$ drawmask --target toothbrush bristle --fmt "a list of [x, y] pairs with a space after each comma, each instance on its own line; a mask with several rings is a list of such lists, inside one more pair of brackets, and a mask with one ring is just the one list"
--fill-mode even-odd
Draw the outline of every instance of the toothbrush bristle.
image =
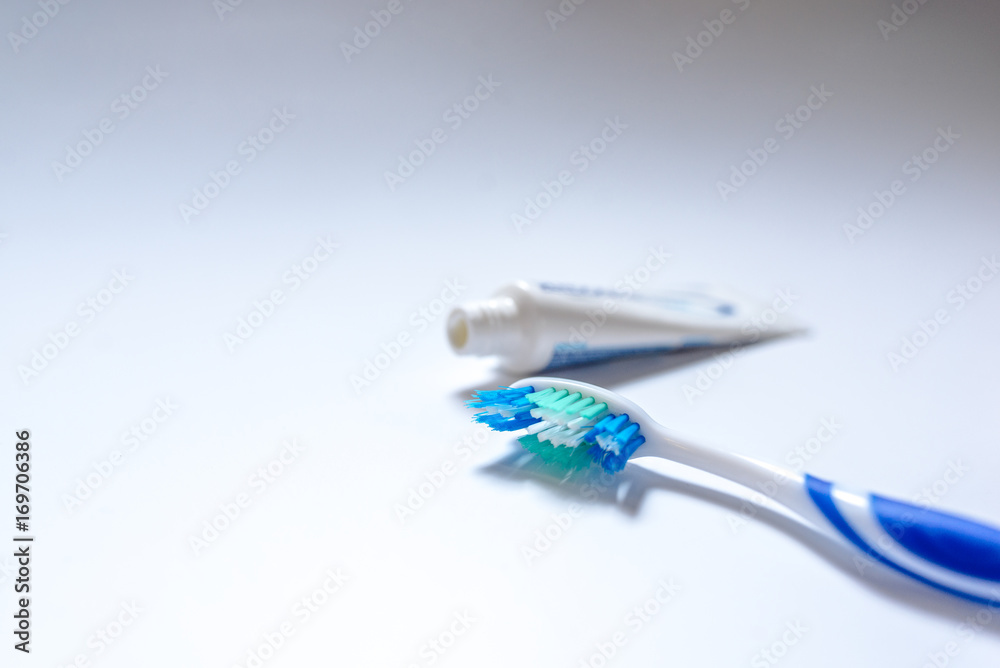
[[563, 389], [547, 388], [538, 391], [529, 387], [477, 391], [467, 403], [468, 407], [481, 410], [474, 416], [474, 420], [497, 431], [527, 431], [519, 439], [523, 447], [545, 461], [570, 471], [582, 469], [596, 463], [609, 473], [616, 473], [622, 470], [628, 460], [645, 441], [638, 424], [630, 421], [628, 415], [611, 413], [607, 404], [589, 396]]

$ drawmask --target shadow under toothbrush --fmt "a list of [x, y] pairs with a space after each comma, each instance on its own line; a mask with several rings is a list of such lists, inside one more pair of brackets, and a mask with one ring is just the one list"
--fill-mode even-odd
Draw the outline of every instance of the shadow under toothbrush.
[[[511, 452], [492, 463], [480, 468], [482, 472], [512, 481], [535, 481], [561, 497], [585, 505], [613, 505], [630, 517], [637, 517], [647, 493], [655, 488], [703, 500], [738, 514], [746, 502], [743, 498], [723, 491], [667, 476], [630, 462], [622, 472], [612, 476], [595, 467], [567, 475], [524, 450], [514, 440]], [[873, 561], [863, 574], [856, 565], [857, 551], [838, 540], [828, 537], [790, 512], [764, 505], [755, 506], [754, 520], [777, 529], [798, 540], [830, 564], [883, 597], [958, 623], [972, 621], [976, 633], [984, 632], [1000, 637], [1000, 608], [985, 606], [961, 599], [920, 584]], [[989, 621], [976, 620], [976, 614], [989, 613]]]

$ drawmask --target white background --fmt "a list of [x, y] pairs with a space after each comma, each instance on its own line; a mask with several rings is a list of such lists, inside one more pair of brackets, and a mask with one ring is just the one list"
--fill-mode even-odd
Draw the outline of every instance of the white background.
[[[806, 466], [821, 477], [911, 500], [938, 482], [940, 506], [1000, 522], [998, 282], [988, 282], [959, 310], [953, 291], [999, 251], [998, 8], [990, 3], [927, 1], [896, 31], [879, 30], [894, 12], [890, 2], [586, 2], [553, 28], [547, 15], [558, 3], [412, 2], [348, 61], [342, 48], [385, 4], [244, 1], [231, 12], [198, 2], [69, 2], [25, 40], [5, 38], [0, 273], [3, 281], [1, 481], [13, 481], [14, 430], [32, 431], [32, 654], [12, 650], [13, 559], [0, 556], [3, 666], [95, 666], [240, 665], [285, 621], [294, 631], [265, 666], [501, 666], [578, 666], [621, 631], [627, 640], [606, 665], [771, 665], [758, 653], [777, 643], [781, 666], [923, 665], [950, 646], [949, 666], [992, 666], [1000, 654], [997, 615], [887, 576], [860, 575], [850, 562], [767, 508], [736, 526], [743, 497], [662, 462], [634, 464], [599, 501], [580, 495], [581, 482], [546, 479], [504, 435], [490, 435], [471, 458], [455, 447], [478, 434], [461, 402], [475, 389], [512, 381], [486, 360], [457, 359], [447, 348], [441, 315], [421, 329], [419, 309], [435, 309], [448, 280], [462, 285], [461, 299], [481, 298], [517, 277], [610, 286], [642, 265], [653, 246], [672, 255], [642, 290], [697, 280], [729, 284], [767, 300], [787, 289], [808, 335], [748, 348], [720, 375], [714, 356], [644, 360], [566, 372], [624, 393], [680, 435], [779, 464], [832, 417], [841, 427]], [[67, 501], [122, 443], [166, 399], [179, 406], [79, 504]], [[564, 169], [575, 179], [531, 224], [517, 232], [511, 218]], [[448, 138], [393, 190], [384, 176], [438, 127]], [[303, 624], [292, 608], [338, 568], [351, 579]], [[286, 299], [248, 339], [233, 347], [225, 338], [275, 288]], [[744, 184], [723, 198], [717, 185], [771, 137], [779, 146]], [[522, 550], [575, 502], [583, 509], [548, 550], [529, 563]], [[350, 380], [403, 332], [413, 343], [359, 392]], [[268, 124], [276, 107], [295, 117], [251, 163], [238, 147]], [[946, 321], [912, 359], [894, 369], [889, 359], [940, 308]], [[297, 290], [282, 277], [313, 252], [320, 237], [340, 246]], [[599, 135], [608, 118], [628, 126], [582, 173], [571, 156]], [[202, 550], [190, 540], [242, 493], [252, 503]], [[960, 137], [914, 182], [903, 165], [949, 129]], [[500, 84], [457, 129], [442, 116], [490, 76]], [[896, 180], [906, 189], [862, 235], [844, 230]], [[250, 479], [293, 439], [304, 449], [261, 494]], [[196, 216], [180, 213], [231, 159], [242, 169]], [[789, 138], [775, 124], [806, 102], [814, 85], [833, 93]], [[453, 472], [412, 517], [397, 515], [411, 491], [450, 463]], [[662, 578], [680, 591], [638, 630], [625, 617], [655, 594]], [[726, 8], [732, 21], [679, 71], [675, 58]], [[114, 128], [68, 173], [55, 166], [107, 117]], [[143, 82], [147, 66], [166, 74], [125, 119], [112, 105]], [[72, 321], [80, 331], [35, 374], [20, 370]], [[40, 5], [20, 0], [4, 4], [0, 28], [18, 34]], [[443, 656], [426, 652], [458, 613], [476, 620]], [[134, 278], [91, 320], [84, 309], [122, 269]], [[133, 601], [141, 612], [108, 646], [96, 640]], [[4, 482], [2, 542], [14, 535], [11, 484]], [[970, 633], [959, 625], [978, 612], [992, 624]], [[807, 629], [793, 646], [781, 647], [787, 624]], [[684, 394], [711, 371], [716, 377], [700, 396]], [[956, 461], [965, 469], [954, 484], [940, 482]]]

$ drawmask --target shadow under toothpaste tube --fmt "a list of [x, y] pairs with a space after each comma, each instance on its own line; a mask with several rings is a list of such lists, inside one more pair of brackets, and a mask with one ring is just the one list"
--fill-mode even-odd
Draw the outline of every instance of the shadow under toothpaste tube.
[[608, 290], [550, 283], [518, 281], [501, 289], [490, 299], [462, 304], [450, 313], [446, 326], [450, 346], [459, 355], [497, 356], [505, 372], [521, 374], [637, 357], [714, 350], [723, 347], [739, 346], [806, 331], [786, 315], [796, 298], [784, 290], [770, 303], [761, 303], [720, 287], [677, 290], [648, 294], [630, 290]]

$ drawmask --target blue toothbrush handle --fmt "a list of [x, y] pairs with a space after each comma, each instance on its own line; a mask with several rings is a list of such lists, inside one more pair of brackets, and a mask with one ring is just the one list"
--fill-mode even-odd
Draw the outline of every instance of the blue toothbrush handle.
[[866, 556], [855, 561], [859, 570], [864, 571], [865, 566], [877, 561], [926, 584], [961, 597], [981, 603], [993, 604], [1000, 603], [1000, 529], [962, 517], [872, 494], [862, 495], [841, 489], [829, 482], [807, 475], [804, 481], [810, 500], [836, 530]]

